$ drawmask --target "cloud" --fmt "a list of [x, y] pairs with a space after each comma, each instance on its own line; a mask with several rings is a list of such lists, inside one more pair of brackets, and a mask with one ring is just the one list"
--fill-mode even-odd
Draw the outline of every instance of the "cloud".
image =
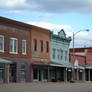
[[48, 29], [54, 31], [60, 31], [62, 29], [66, 30], [70, 30], [72, 27], [69, 25], [61, 25], [48, 23], [42, 22], [30, 22], [32, 23], [28, 23], [34, 25]]
[[36, 4], [33, 4], [31, 1], [30, 5], [27, 0], [0, 0], [0, 9], [8, 8], [21, 9], [29, 8], [29, 9], [33, 8], [31, 9], [36, 8]]
[[13, 11], [8, 11], [4, 13], [6, 14], [21, 14], [22, 12], [23, 11], [15, 10]]
[[[88, 47], [92, 47], [91, 40], [92, 42], [92, 32], [87, 32], [83, 31], [85, 32], [81, 32], [76, 35], [75, 36], [74, 38], [76, 39], [74, 39], [75, 47], [82, 47], [87, 46]], [[68, 33], [67, 31], [67, 35], [73, 37], [73, 33], [69, 31]], [[70, 47], [72, 48], [73, 46], [73, 42], [71, 41]]]
[[26, 9], [26, 8], [30, 10], [30, 9], [36, 11], [42, 12], [55, 13], [68, 13], [66, 12], [71, 13], [71, 12], [75, 13], [73, 12], [82, 13], [89, 13], [91, 12], [92, 14], [92, 0], [0, 0], [0, 6], [1, 10], [3, 8], [12, 8], [16, 9], [20, 8], [21, 9]]

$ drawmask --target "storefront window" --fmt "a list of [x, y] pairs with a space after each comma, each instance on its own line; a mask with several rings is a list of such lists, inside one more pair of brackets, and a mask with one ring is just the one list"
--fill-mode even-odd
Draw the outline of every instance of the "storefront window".
[[23, 63], [21, 65], [21, 81], [25, 81], [26, 79], [26, 65], [27, 64]]
[[36, 79], [37, 81], [38, 77], [37, 74], [38, 76], [38, 72], [36, 68], [34, 70], [34, 76], [33, 76], [35, 81]]
[[0, 81], [3, 81], [4, 79], [4, 64], [0, 64]]
[[48, 70], [44, 70], [43, 75], [43, 79], [47, 80], [48, 78]]

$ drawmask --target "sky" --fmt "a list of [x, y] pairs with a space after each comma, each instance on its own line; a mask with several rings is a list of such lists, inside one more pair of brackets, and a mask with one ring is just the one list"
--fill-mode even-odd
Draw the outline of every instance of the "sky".
[[[12, 19], [23, 22], [38, 26], [48, 29], [49, 29], [55, 33], [56, 34], [62, 29], [64, 29], [67, 36], [71, 36], [71, 39], [74, 31], [74, 34], [79, 31], [82, 31], [75, 35], [75, 47], [92, 47], [92, 0], [0, 0], [0, 16], [6, 17]], [[72, 49], [72, 40], [70, 46]], [[89, 29], [89, 32], [86, 32], [87, 29]]]

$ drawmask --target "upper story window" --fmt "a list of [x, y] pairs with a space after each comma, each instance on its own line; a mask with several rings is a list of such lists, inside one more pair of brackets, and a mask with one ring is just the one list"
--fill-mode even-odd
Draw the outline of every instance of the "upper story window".
[[63, 58], [63, 50], [60, 50], [61, 54], [61, 61]]
[[55, 59], [56, 51], [56, 49], [54, 47], [52, 50], [52, 55], [53, 59]]
[[18, 39], [14, 38], [10, 38], [9, 45], [9, 52], [12, 53], [17, 54], [18, 52]]
[[4, 36], [0, 35], [0, 52], [4, 52]]
[[50, 43], [46, 42], [46, 51], [48, 54], [49, 50], [49, 44]]
[[26, 40], [22, 40], [22, 54], [26, 54]]
[[60, 58], [60, 50], [58, 48], [57, 53], [57, 57], [59, 61]]
[[41, 39], [40, 44], [40, 52], [43, 52], [43, 41]]
[[35, 38], [33, 41], [33, 45], [34, 51], [37, 51], [37, 40]]
[[67, 51], [65, 51], [65, 62], [67, 59]]

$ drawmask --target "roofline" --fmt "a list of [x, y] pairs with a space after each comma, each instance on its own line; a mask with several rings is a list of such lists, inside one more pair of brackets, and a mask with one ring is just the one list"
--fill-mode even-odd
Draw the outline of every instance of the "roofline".
[[26, 23], [15, 20], [7, 18], [0, 16], [0, 22], [3, 22], [14, 25], [24, 27], [31, 29], [33, 28], [31, 27], [35, 27], [38, 28], [43, 29], [50, 32], [50, 31], [51, 30], [47, 29], [33, 25]]

